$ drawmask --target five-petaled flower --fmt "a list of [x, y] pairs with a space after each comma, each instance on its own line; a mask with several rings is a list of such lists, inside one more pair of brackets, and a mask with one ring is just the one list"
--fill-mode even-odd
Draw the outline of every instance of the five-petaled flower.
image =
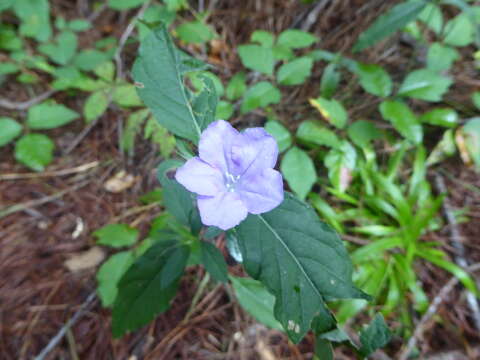
[[278, 206], [284, 199], [282, 175], [274, 169], [278, 155], [278, 147], [275, 139], [262, 128], [250, 128], [238, 133], [227, 121], [219, 120], [209, 125], [201, 135], [199, 143], [199, 156], [191, 158], [176, 171], [175, 179], [190, 191], [197, 194], [197, 202], [201, 218], [203, 224], [215, 226], [225, 230], [232, 228], [237, 225], [247, 217], [248, 213], [257, 214], [267, 212]]

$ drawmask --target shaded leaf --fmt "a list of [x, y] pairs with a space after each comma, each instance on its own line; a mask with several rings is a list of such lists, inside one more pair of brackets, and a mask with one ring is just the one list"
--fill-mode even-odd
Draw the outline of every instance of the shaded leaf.
[[227, 265], [223, 256], [219, 249], [214, 245], [208, 242], [201, 241], [201, 260], [206, 269], [214, 279], [220, 282], [224, 282], [224, 283], [228, 281], [228, 276]]
[[381, 314], [376, 314], [374, 318], [367, 328], [361, 331], [360, 336], [361, 347], [359, 351], [366, 357], [370, 356], [374, 352], [379, 349], [385, 346], [390, 342], [391, 338], [391, 334]]

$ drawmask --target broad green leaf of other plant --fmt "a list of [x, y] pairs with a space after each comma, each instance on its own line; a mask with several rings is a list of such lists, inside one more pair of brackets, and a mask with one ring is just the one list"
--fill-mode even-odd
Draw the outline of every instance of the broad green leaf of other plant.
[[207, 271], [211, 274], [214, 279], [220, 282], [227, 283], [228, 279], [227, 265], [223, 256], [219, 249], [211, 243], [205, 241], [201, 241], [201, 258], [202, 263]]
[[79, 117], [79, 114], [63, 105], [50, 101], [45, 102], [31, 107], [28, 112], [26, 125], [32, 129], [53, 129], [67, 124], [73, 121]]
[[287, 193], [284, 202], [278, 207], [270, 212], [260, 215], [250, 215], [235, 229], [243, 257], [243, 264], [248, 274], [263, 283], [276, 298], [274, 311], [275, 317], [282, 325], [293, 342], [298, 343], [310, 328], [313, 318], [324, 309], [324, 301], [345, 298], [370, 298], [354, 286], [351, 279], [353, 269], [347, 253], [338, 235], [328, 226], [321, 221], [309, 206]]
[[261, 81], [248, 89], [244, 96], [243, 101], [241, 107], [241, 112], [246, 113], [257, 108], [261, 107], [265, 107], [271, 104], [275, 104], [279, 103], [281, 98], [281, 94], [279, 90], [274, 86], [270, 83], [266, 81]]
[[342, 129], [346, 126], [348, 119], [348, 113], [340, 102], [334, 99], [330, 100], [320, 97], [316, 99], [310, 99], [310, 104], [317, 109], [326, 120], [337, 128]]
[[189, 254], [189, 248], [174, 240], [165, 240], [154, 245], [133, 264], [123, 276], [118, 285], [118, 295], [114, 304], [113, 311], [112, 332], [115, 337], [119, 337], [128, 332], [136, 329], [150, 322], [155, 316], [169, 308], [170, 302], [176, 294], [180, 278], [186, 265]]
[[144, 3], [147, 0], [108, 0], [108, 6], [113, 9], [118, 10], [125, 10], [137, 7]]
[[216, 34], [209, 26], [205, 24], [200, 21], [194, 21], [190, 22], [186, 22], [177, 27], [176, 31], [181, 40], [185, 41], [186, 43], [201, 44], [209, 41], [215, 38]]
[[463, 13], [446, 23], [444, 32], [445, 36], [443, 40], [445, 44], [459, 47], [468, 45], [472, 43], [474, 39], [475, 30], [474, 26], [467, 15]]
[[126, 224], [109, 224], [95, 231], [93, 234], [97, 239], [97, 244], [109, 246], [114, 248], [118, 248], [133, 245], [137, 240], [139, 233], [137, 229], [133, 228]]
[[338, 148], [341, 143], [339, 139], [335, 133], [326, 127], [322, 125], [315, 121], [308, 120], [301, 123], [297, 130], [296, 137], [303, 142], [310, 143], [317, 145], [330, 147], [333, 148]]
[[272, 75], [274, 67], [274, 58], [272, 49], [259, 45], [251, 44], [246, 45], [242, 45], [238, 47], [238, 52], [241, 60], [244, 66], [252, 70], [268, 75]]
[[362, 33], [352, 49], [356, 52], [363, 50], [375, 44], [406, 26], [407, 24], [416, 19], [427, 3], [423, 1], [412, 1], [408, 2], [404, 2], [396, 5], [378, 18], [367, 30]]
[[41, 42], [48, 40], [52, 33], [50, 22], [50, 9], [48, 0], [17, 0], [13, 2], [13, 9], [15, 13], [21, 21], [20, 30], [20, 34], [33, 38]]
[[477, 117], [470, 120], [463, 126], [462, 130], [465, 140], [465, 145], [468, 152], [477, 167], [480, 168], [480, 118]]
[[277, 45], [282, 46], [289, 48], [295, 49], [308, 47], [318, 41], [317, 37], [307, 32], [296, 29], [289, 29], [282, 32], [279, 36], [277, 41]]
[[440, 43], [433, 43], [430, 47], [427, 54], [427, 68], [437, 72], [446, 70], [450, 69], [454, 62], [460, 58], [458, 51], [453, 48], [444, 45]]
[[449, 108], [438, 108], [429, 111], [421, 116], [420, 119], [421, 122], [426, 123], [433, 125], [451, 128], [457, 126], [459, 117], [457, 112], [453, 109]]
[[387, 97], [391, 94], [393, 85], [392, 81], [389, 75], [381, 66], [373, 64], [359, 64], [357, 68], [357, 73], [359, 77], [360, 83], [364, 90], [374, 95], [382, 97]]
[[252, 42], [256, 42], [265, 47], [272, 47], [274, 44], [275, 39], [273, 34], [267, 31], [261, 30], [255, 30], [251, 35], [251, 40]]
[[418, 19], [422, 22], [429, 28], [437, 34], [441, 33], [443, 26], [443, 18], [441, 10], [436, 4], [428, 3], [418, 16]]
[[77, 36], [73, 32], [69, 31], [64, 31], [55, 38], [55, 42], [47, 43], [39, 45], [39, 51], [48, 56], [51, 60], [60, 65], [67, 65], [74, 56], [77, 50], [78, 43]]
[[[133, 68], [133, 76], [136, 82], [138, 95], [151, 110], [159, 123], [170, 131], [178, 136], [197, 142], [202, 131], [210, 122], [214, 120], [215, 108], [208, 109], [213, 112], [211, 116], [207, 116], [194, 110], [196, 100], [199, 107], [199, 99], [192, 94], [185, 86], [183, 80], [184, 73], [197, 70], [202, 67], [198, 61], [192, 58], [176, 49], [165, 27], [158, 27], [144, 38], [141, 44], [138, 57]], [[206, 87], [199, 96], [202, 96], [202, 102], [216, 97], [214, 88]]]
[[100, 90], [100, 91], [95, 92], [90, 95], [85, 102], [83, 110], [84, 117], [86, 122], [89, 123], [95, 120], [101, 116], [106, 111], [109, 104], [109, 96], [104, 91]]
[[6, 117], [0, 117], [0, 146], [6, 145], [12, 141], [20, 135], [22, 131], [22, 126], [17, 122], [13, 119]]
[[297, 194], [300, 199], [304, 200], [310, 191], [316, 180], [316, 171], [312, 160], [307, 153], [297, 147], [293, 147], [283, 157], [281, 164], [281, 171], [283, 174], [291, 189]]
[[298, 85], [303, 83], [310, 76], [313, 63], [313, 59], [306, 57], [301, 57], [285, 64], [280, 67], [277, 73], [277, 79], [280, 84], [285, 85]]
[[28, 134], [21, 137], [15, 144], [15, 156], [16, 160], [35, 171], [43, 171], [48, 164], [50, 164], [53, 159], [53, 153], [55, 146], [52, 140], [44, 134]]
[[398, 101], [385, 101], [380, 104], [380, 112], [385, 119], [391, 122], [395, 129], [407, 139], [416, 145], [421, 144], [423, 137], [423, 130], [416, 116], [405, 103]]
[[289, 131], [280, 123], [278, 121], [270, 120], [265, 125], [265, 129], [268, 133], [274, 137], [277, 142], [280, 152], [282, 152], [289, 148], [292, 142], [291, 135]]
[[411, 72], [404, 80], [398, 92], [399, 96], [406, 96], [417, 99], [434, 102], [438, 102], [441, 101], [443, 95], [448, 89], [453, 82], [451, 79], [441, 75], [429, 69], [420, 69]]
[[361, 347], [359, 351], [363, 356], [367, 357], [371, 355], [376, 350], [383, 347], [388, 344], [391, 339], [391, 334], [381, 314], [377, 314], [368, 327], [361, 331], [360, 336]]

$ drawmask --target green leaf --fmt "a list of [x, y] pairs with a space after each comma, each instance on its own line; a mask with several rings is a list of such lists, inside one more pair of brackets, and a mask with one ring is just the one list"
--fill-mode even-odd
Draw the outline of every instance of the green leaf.
[[148, 109], [141, 109], [130, 114], [127, 120], [120, 142], [120, 146], [123, 151], [131, 152], [134, 149], [136, 137], [140, 131], [141, 127], [144, 123], [150, 113]]
[[391, 122], [395, 129], [407, 139], [416, 144], [421, 144], [423, 137], [423, 131], [416, 116], [405, 103], [398, 101], [385, 101], [380, 104], [380, 112], [385, 119]]
[[475, 91], [477, 92], [472, 93], [472, 101], [477, 108], [478, 109], [480, 110], [480, 91]]
[[35, 171], [43, 171], [45, 167], [53, 161], [53, 153], [55, 146], [52, 140], [44, 134], [28, 134], [21, 137], [15, 144], [15, 156], [16, 160]]
[[287, 60], [287, 61], [291, 60], [296, 57], [293, 51], [292, 48], [288, 47], [284, 45], [275, 45], [272, 47], [273, 55], [274, 59], [279, 60]]
[[454, 62], [460, 58], [458, 51], [453, 48], [444, 45], [440, 43], [433, 43], [430, 47], [428, 51], [427, 58], [427, 68], [433, 71], [439, 72], [444, 71], [450, 69]]
[[480, 117], [475, 118], [471, 119], [463, 126], [461, 131], [464, 136], [465, 146], [470, 156], [473, 160], [476, 166], [480, 168]]
[[280, 152], [282, 152], [289, 148], [292, 142], [291, 135], [287, 128], [277, 121], [271, 120], [265, 124], [265, 129], [268, 133], [274, 137], [277, 142]]
[[280, 34], [278, 38], [277, 45], [282, 46], [289, 48], [295, 49], [308, 47], [318, 41], [318, 38], [310, 33], [295, 29], [289, 29], [284, 31]]
[[244, 96], [243, 101], [241, 107], [241, 112], [246, 113], [250, 111], [260, 107], [264, 108], [271, 104], [275, 104], [279, 103], [281, 98], [281, 94], [279, 90], [269, 82], [265, 81], [261, 81], [248, 89]]
[[50, 22], [50, 9], [48, 0], [18, 0], [13, 3], [13, 9], [18, 18], [21, 20], [20, 33], [25, 36], [33, 38], [41, 42], [47, 41], [50, 37], [52, 33]]
[[475, 30], [474, 26], [466, 14], [462, 13], [446, 23], [444, 31], [445, 36], [443, 40], [445, 44], [459, 47], [468, 45], [472, 43], [474, 39]]
[[109, 82], [113, 82], [115, 75], [115, 66], [112, 61], [106, 61], [97, 66], [94, 70], [95, 75], [96, 75], [103, 80]]
[[236, 100], [243, 96], [247, 88], [246, 83], [245, 73], [243, 72], [238, 72], [232, 77], [227, 86], [226, 91], [226, 95], [227, 99], [232, 100], [230, 101]]
[[316, 145], [325, 146], [336, 148], [340, 146], [340, 141], [335, 133], [324, 126], [315, 121], [309, 120], [301, 123], [297, 130], [296, 137], [300, 140], [308, 143], [312, 143]]
[[73, 62], [75, 66], [84, 71], [93, 71], [99, 66], [104, 63], [109, 59], [109, 55], [105, 52], [93, 49], [86, 49], [77, 54], [74, 59]]
[[346, 251], [338, 235], [329, 227], [318, 219], [314, 211], [304, 203], [287, 193], [284, 201], [280, 206], [269, 212], [261, 215], [250, 215], [235, 229], [243, 257], [243, 265], [249, 275], [263, 283], [276, 299], [274, 311], [275, 317], [282, 325], [293, 342], [298, 343], [310, 328], [312, 320], [324, 307], [324, 301], [341, 298], [370, 298], [354, 287], [351, 278], [353, 269]]
[[137, 22], [137, 26], [139, 35], [139, 39], [142, 41], [146, 35], [150, 33], [151, 29], [147, 24], [154, 24], [159, 23], [167, 25], [165, 26], [170, 26], [176, 18], [176, 14], [173, 10], [169, 10], [167, 6], [163, 5], [151, 4], [145, 12], [142, 19], [145, 22]]
[[77, 36], [73, 32], [69, 31], [65, 31], [56, 36], [55, 42], [42, 44], [38, 47], [39, 51], [44, 54], [48, 56], [51, 60], [60, 65], [66, 65], [73, 58], [76, 53], [78, 44]]
[[449, 128], [454, 127], [458, 124], [459, 117], [457, 113], [454, 109], [448, 108], [439, 108], [428, 111], [419, 118], [422, 123], [427, 123], [432, 125], [441, 126]]
[[95, 120], [101, 116], [107, 110], [109, 103], [109, 96], [103, 91], [98, 91], [93, 93], [86, 99], [83, 110], [84, 117], [86, 122], [89, 123]]
[[205, 268], [211, 275], [214, 279], [220, 282], [226, 283], [228, 280], [228, 274], [227, 265], [223, 256], [219, 249], [214, 245], [208, 242], [201, 241], [201, 255], [202, 263], [205, 267]]
[[102, 302], [102, 307], [108, 307], [112, 306], [116, 298], [118, 291], [118, 283], [122, 277], [134, 261], [134, 256], [132, 251], [124, 251], [113, 255], [105, 262], [102, 265], [99, 269], [96, 275], [97, 281], [98, 283], [97, 292]]
[[67, 124], [73, 121], [79, 117], [79, 114], [63, 105], [47, 100], [47, 101], [33, 106], [28, 110], [27, 121], [26, 123], [29, 128], [34, 129], [53, 129]]
[[256, 42], [265, 47], [272, 47], [274, 43], [275, 40], [273, 34], [267, 31], [261, 30], [255, 30], [251, 35], [251, 42]]
[[250, 278], [230, 276], [230, 279], [232, 283], [236, 298], [242, 307], [244, 309], [259, 322], [273, 329], [284, 331], [282, 326], [275, 318], [273, 313], [275, 298], [260, 282]]
[[271, 48], [267, 48], [260, 45], [248, 44], [250, 45], [242, 45], [238, 47], [238, 53], [243, 65], [249, 69], [263, 73], [267, 75], [273, 75], [274, 61], [273, 53]]
[[16, 64], [12, 63], [4, 63], [0, 64], [0, 75], [14, 74], [20, 71], [21, 68]]
[[328, 176], [333, 186], [342, 193], [346, 191], [350, 184], [353, 177], [353, 172], [356, 167], [357, 154], [354, 147], [347, 141], [343, 141], [339, 148], [330, 150], [324, 160], [325, 165], [328, 169]]
[[231, 255], [233, 259], [239, 263], [243, 263], [243, 256], [242, 256], [240, 248], [236, 234], [232, 231], [228, 231], [226, 239], [227, 241], [226, 245], [230, 255]]
[[113, 309], [112, 332], [115, 337], [119, 337], [127, 332], [132, 331], [148, 323], [158, 314], [168, 309], [171, 301], [176, 294], [180, 278], [184, 270], [189, 254], [189, 248], [173, 240], [165, 240], [155, 244], [132, 265], [120, 280], [118, 287], [118, 294]]
[[14, 4], [15, 0], [0, 0], [0, 11], [3, 11], [9, 8]]
[[[140, 47], [139, 54], [133, 68], [133, 76], [137, 84], [137, 90], [140, 97], [151, 110], [159, 123], [170, 131], [178, 136], [197, 142], [201, 132], [209, 124], [201, 122], [205, 114], [201, 114], [202, 119], [195, 115], [193, 108], [194, 97], [184, 85], [183, 78], [184, 73], [198, 70], [203, 67], [201, 63], [176, 49], [165, 27], [159, 27], [148, 34], [143, 40]], [[213, 112], [211, 119], [213, 122], [214, 109], [208, 109]]]
[[12, 141], [20, 135], [22, 131], [22, 126], [17, 122], [13, 119], [8, 117], [0, 117], [0, 147], [6, 145]]
[[318, 336], [315, 340], [315, 355], [314, 360], [334, 360], [334, 356], [333, 349], [331, 342], [328, 340], [322, 339], [322, 338]]
[[334, 63], [329, 63], [325, 68], [321, 79], [320, 90], [321, 96], [325, 98], [330, 99], [337, 89], [340, 82], [341, 77], [341, 73], [337, 71], [338, 64]]
[[370, 142], [377, 139], [381, 137], [381, 133], [375, 125], [375, 124], [369, 121], [365, 120], [357, 120], [349, 126], [347, 131], [348, 135], [354, 144], [361, 148], [365, 148], [369, 146]]
[[448, 89], [453, 82], [451, 79], [438, 74], [430, 69], [420, 69], [411, 72], [404, 80], [398, 92], [399, 95], [429, 101], [436, 102], [441, 101], [443, 95]]
[[181, 162], [173, 160], [169, 160], [162, 162], [158, 169], [158, 178], [163, 188], [164, 203], [168, 211], [181, 223], [188, 226], [193, 230], [198, 229], [201, 227], [198, 210], [194, 201], [195, 200], [191, 193], [189, 192], [173, 178], [170, 176], [173, 176], [172, 171], [182, 165]]
[[379, 42], [407, 25], [407, 24], [416, 19], [427, 3], [423, 1], [412, 1], [408, 2], [403, 2], [394, 6], [384, 14], [377, 18], [373, 24], [365, 31], [361, 33], [352, 50], [356, 52], [363, 50]]
[[424, 23], [424, 24], [438, 35], [442, 32], [443, 24], [443, 19], [442, 12], [439, 6], [431, 3], [428, 3], [421, 12], [418, 17], [419, 20]]
[[69, 21], [67, 26], [68, 26], [69, 29], [76, 32], [80, 32], [85, 31], [91, 28], [91, 24], [88, 20], [80, 19], [76, 19]]
[[373, 64], [359, 64], [357, 68], [357, 74], [359, 78], [360, 83], [364, 90], [371, 94], [376, 95], [382, 97], [387, 97], [391, 94], [393, 85], [392, 81], [389, 75], [381, 66]]
[[187, 8], [188, 6], [187, 0], [164, 0], [164, 2], [167, 6], [168, 10], [173, 11], [178, 11], [182, 9]]
[[118, 10], [125, 10], [137, 7], [144, 3], [147, 0], [108, 0], [108, 6], [113, 9]]
[[306, 57], [301, 57], [282, 65], [279, 69], [277, 73], [277, 80], [280, 84], [285, 85], [298, 85], [304, 83], [306, 79], [310, 76], [313, 63], [313, 59]]
[[215, 32], [207, 25], [197, 20], [196, 21], [186, 22], [177, 27], [176, 31], [181, 40], [182, 40], [188, 44], [192, 43], [195, 44], [201, 44], [209, 41], [215, 38], [216, 36]]
[[225, 90], [222, 82], [218, 76], [208, 71], [200, 71], [187, 74], [191, 82], [196, 91], [201, 92], [205, 87], [205, 78], [210, 79], [213, 83], [216, 92], [219, 97], [223, 96]]
[[348, 119], [348, 113], [340, 102], [334, 99], [330, 100], [320, 97], [316, 99], [310, 99], [310, 104], [317, 109], [326, 120], [339, 129], [343, 129], [347, 123]]
[[[11, 51], [20, 51], [23, 47], [23, 42], [21, 38], [17, 36], [17, 33], [12, 26], [0, 24], [0, 49]], [[24, 55], [24, 52], [18, 53], [19, 54]]]
[[97, 239], [97, 244], [102, 245], [109, 246], [114, 248], [118, 248], [133, 245], [137, 241], [139, 233], [138, 229], [133, 228], [126, 224], [109, 224], [95, 231], [93, 234]]
[[134, 107], [143, 106], [142, 102], [138, 96], [134, 85], [126, 84], [115, 87], [112, 96], [112, 100], [119, 105], [126, 108], [130, 107]]
[[281, 170], [291, 189], [303, 200], [311, 190], [316, 181], [316, 171], [313, 162], [307, 153], [297, 147], [292, 147], [284, 156], [281, 163]]
[[230, 103], [226, 101], [220, 101], [217, 106], [215, 117], [216, 119], [220, 119], [227, 120], [233, 115], [234, 111], [234, 106]]

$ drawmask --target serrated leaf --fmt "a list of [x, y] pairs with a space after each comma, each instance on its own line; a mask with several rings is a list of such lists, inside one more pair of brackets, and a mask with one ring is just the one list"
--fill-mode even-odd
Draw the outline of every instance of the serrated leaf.
[[304, 203], [287, 193], [284, 202], [278, 207], [270, 212], [260, 215], [249, 215], [236, 229], [243, 257], [243, 264], [248, 274], [263, 283], [276, 298], [274, 312], [276, 318], [282, 325], [293, 342], [298, 343], [310, 328], [312, 320], [324, 306], [324, 301], [339, 298], [370, 298], [354, 287], [351, 278], [353, 269], [346, 251], [338, 235], [329, 227], [320, 221], [314, 211]]
[[285, 85], [298, 85], [304, 83], [306, 79], [310, 76], [313, 63], [313, 59], [306, 57], [301, 57], [282, 65], [279, 69], [277, 73], [277, 80], [280, 84]]
[[450, 127], [455, 127], [458, 123], [459, 117], [457, 113], [454, 109], [448, 108], [438, 108], [429, 111], [421, 116], [419, 120], [423, 123], [427, 123], [433, 125], [447, 127], [452, 128]]
[[209, 26], [201, 22], [202, 21], [194, 20], [196, 21], [186, 22], [177, 27], [175, 31], [176, 31], [181, 40], [187, 43], [196, 44], [201, 44], [209, 41], [215, 38], [216, 34]]
[[453, 48], [444, 45], [440, 43], [433, 43], [430, 47], [427, 54], [427, 68], [434, 71], [438, 72], [443, 71], [450, 69], [454, 62], [460, 58], [458, 51]]
[[53, 129], [67, 124], [73, 121], [79, 117], [79, 114], [63, 105], [51, 101], [47, 101], [33, 106], [28, 110], [27, 120], [26, 125], [32, 129]]
[[277, 45], [282, 46], [293, 49], [309, 47], [313, 44], [318, 41], [317, 37], [307, 32], [296, 29], [289, 29], [282, 32], [279, 36], [277, 41]]
[[387, 345], [391, 339], [391, 334], [381, 314], [377, 314], [367, 328], [361, 331], [360, 336], [360, 340], [361, 344], [360, 353], [366, 357], [370, 356], [374, 352], [379, 349]]
[[412, 1], [408, 2], [403, 2], [394, 6], [384, 14], [377, 18], [373, 24], [365, 31], [361, 33], [352, 50], [356, 52], [363, 50], [379, 42], [404, 27], [410, 22], [416, 19], [427, 3], [423, 1]]
[[393, 85], [392, 81], [389, 75], [381, 66], [373, 64], [359, 64], [357, 68], [357, 74], [359, 78], [360, 83], [364, 90], [374, 95], [382, 97], [387, 97], [391, 94]]
[[15, 156], [16, 160], [35, 171], [43, 171], [45, 167], [53, 161], [53, 153], [55, 146], [52, 140], [44, 134], [28, 134], [21, 137], [15, 144]]
[[283, 174], [291, 189], [297, 194], [300, 199], [304, 200], [316, 181], [316, 171], [312, 160], [307, 153], [297, 147], [293, 147], [285, 154], [281, 162], [281, 171]]
[[248, 44], [250, 45], [242, 45], [238, 47], [238, 53], [242, 62], [244, 66], [252, 70], [257, 71], [263, 73], [267, 75], [273, 75], [274, 61], [273, 53], [271, 48], [267, 48], [260, 45]]
[[206, 269], [214, 279], [220, 282], [226, 283], [228, 280], [228, 274], [227, 265], [223, 256], [219, 249], [214, 245], [208, 242], [201, 241], [201, 260]]
[[308, 120], [301, 123], [297, 130], [296, 137], [300, 140], [308, 143], [312, 143], [316, 145], [325, 146], [336, 148], [340, 146], [340, 141], [336, 134], [332, 131], [324, 126], [315, 121]]
[[135, 262], [122, 277], [118, 286], [118, 294], [113, 308], [112, 319], [112, 332], [115, 337], [119, 337], [127, 332], [135, 330], [151, 321], [158, 314], [168, 309], [172, 299], [176, 294], [180, 278], [186, 265], [189, 254], [189, 248], [173, 240], [165, 240], [154, 245]]
[[159, 123], [170, 131], [178, 136], [197, 142], [201, 132], [209, 123], [201, 123], [194, 113], [192, 106], [193, 96], [183, 83], [183, 75], [188, 72], [200, 70], [203, 65], [194, 59], [176, 49], [165, 27], [159, 27], [148, 34], [143, 40], [140, 47], [139, 54], [133, 68], [133, 76], [137, 84], [137, 91], [141, 99], [151, 110]]
[[380, 112], [385, 119], [391, 122], [395, 129], [407, 139], [416, 144], [421, 144], [423, 137], [423, 130], [416, 116], [405, 103], [398, 101], [385, 101], [380, 104]]
[[103, 91], [98, 91], [93, 93], [86, 99], [83, 110], [85, 121], [89, 123], [100, 117], [105, 112], [108, 107], [109, 103], [109, 96]]
[[443, 95], [448, 89], [453, 82], [450, 78], [445, 77], [429, 69], [421, 69], [410, 72], [404, 80], [398, 92], [399, 95], [429, 101], [436, 102], [441, 101]]
[[137, 240], [139, 235], [139, 231], [137, 229], [133, 228], [126, 224], [109, 224], [95, 231], [93, 234], [97, 239], [96, 243], [100, 245], [111, 246], [109, 247], [117, 248], [134, 245]]
[[340, 129], [344, 128], [348, 120], [348, 113], [340, 102], [334, 99], [330, 100], [320, 97], [316, 99], [310, 99], [309, 101], [312, 106], [316, 108], [327, 121], [336, 127]]
[[472, 43], [474, 39], [475, 30], [474, 26], [466, 14], [462, 13], [446, 23], [444, 31], [445, 36], [443, 40], [445, 44], [459, 47], [468, 45]]
[[0, 147], [6, 145], [12, 141], [20, 135], [22, 131], [22, 126], [17, 122], [13, 119], [8, 117], [0, 117]]
[[241, 107], [241, 112], [245, 113], [260, 107], [265, 107], [271, 104], [275, 104], [279, 103], [281, 98], [281, 94], [279, 90], [274, 86], [270, 83], [265, 81], [261, 81], [248, 89], [244, 96], [243, 101]]
[[282, 152], [289, 148], [292, 142], [291, 135], [289, 131], [280, 123], [278, 121], [270, 120], [265, 125], [265, 129], [268, 133], [274, 137], [277, 142], [280, 152]]
[[273, 329], [284, 331], [282, 326], [274, 317], [273, 313], [275, 298], [260, 282], [250, 278], [230, 276], [237, 300], [243, 308], [245, 310], [259, 322]]
[[97, 292], [102, 302], [102, 307], [108, 307], [112, 306], [116, 298], [118, 291], [118, 283], [123, 275], [134, 262], [134, 256], [132, 251], [124, 251], [113, 255], [105, 262], [102, 265], [99, 269], [96, 275], [97, 281], [98, 281]]

